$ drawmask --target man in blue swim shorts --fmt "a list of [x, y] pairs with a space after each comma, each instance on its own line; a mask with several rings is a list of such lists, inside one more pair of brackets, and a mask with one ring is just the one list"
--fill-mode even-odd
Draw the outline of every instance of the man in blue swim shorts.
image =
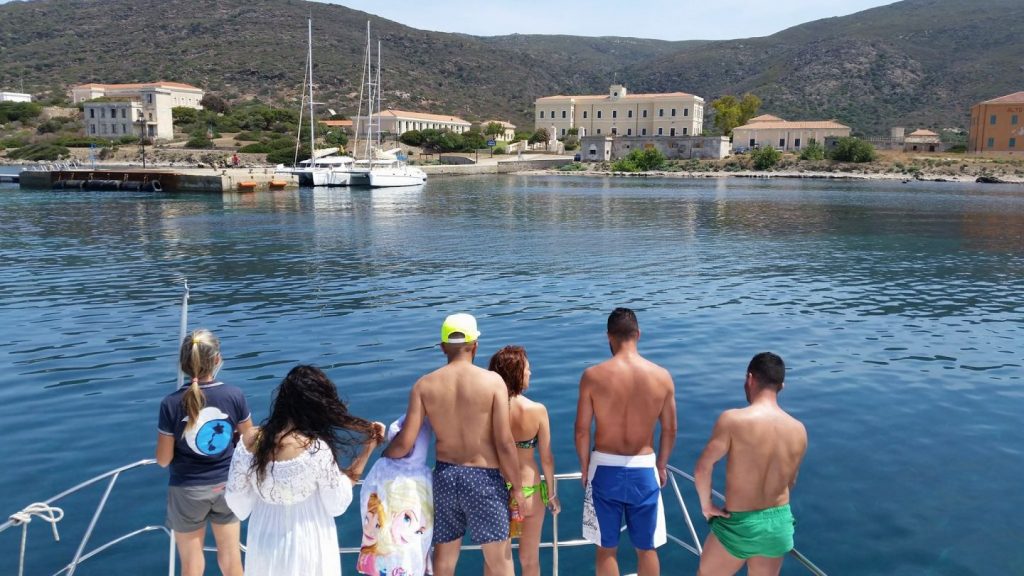
[[[674, 444], [677, 427], [674, 385], [670, 374], [663, 368], [643, 358], [637, 349], [640, 333], [635, 313], [627, 308], [616, 308], [608, 318], [607, 332], [612, 358], [585, 370], [581, 378], [575, 428], [575, 442], [581, 468], [586, 474], [583, 480], [585, 492], [583, 530], [584, 537], [597, 545], [595, 570], [599, 576], [618, 575], [617, 550], [623, 518], [631, 542], [638, 553], [638, 576], [656, 576], [661, 572], [656, 548], [666, 541], [665, 523], [661, 492], [667, 477], [667, 466]], [[660, 432], [657, 456], [653, 446], [654, 430], [660, 423]], [[594, 424], [593, 447], [591, 452], [591, 428]]]
[[504, 480], [511, 479], [513, 493], [521, 509], [525, 505], [520, 480], [518, 459], [509, 421], [508, 392], [501, 375], [473, 365], [479, 335], [475, 319], [470, 314], [454, 314], [445, 319], [441, 332], [441, 347], [447, 358], [447, 365], [420, 378], [412, 387], [405, 425], [382, 454], [389, 458], [403, 458], [412, 449], [424, 418], [428, 418], [436, 437], [436, 464], [433, 475], [434, 518], [432, 563], [434, 576], [454, 576], [463, 538], [468, 531], [471, 541], [483, 549], [486, 574], [497, 576], [514, 576], [509, 537], [509, 493]]
[[[792, 550], [795, 521], [789, 506], [790, 494], [807, 447], [807, 436], [805, 426], [780, 408], [777, 398], [784, 385], [785, 366], [781, 357], [769, 352], [755, 355], [748, 365], [744, 386], [748, 407], [724, 411], [714, 426], [711, 438], [696, 465], [694, 477], [704, 516], [708, 520], [711, 532], [704, 543], [698, 576], [732, 576], [746, 564], [748, 576], [778, 576], [784, 557]], [[716, 507], [711, 498], [711, 480], [714, 463], [727, 456], [725, 508]]]

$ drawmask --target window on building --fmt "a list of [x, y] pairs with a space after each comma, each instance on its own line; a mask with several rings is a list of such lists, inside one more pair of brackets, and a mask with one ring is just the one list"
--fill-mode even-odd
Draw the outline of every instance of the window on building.
[[90, 133], [92, 134], [96, 134], [96, 126], [93, 124], [91, 124], [90, 127]]
[[603, 114], [601, 110], [597, 111], [597, 116], [596, 114], [597, 119], [601, 119]]
[[617, 135], [617, 128], [613, 127], [611, 130], [611, 134], [613, 135]]
[[1015, 148], [1016, 146], [1016, 138], [1010, 138], [1009, 141], [1009, 148]]
[[684, 111], [683, 116], [685, 117], [689, 116], [689, 110], [688, 108], [684, 108]]
[[128, 133], [128, 129], [127, 124], [122, 123], [122, 133], [126, 134]]
[[685, 127], [683, 129], [683, 134], [684, 136], [688, 134], [688, 129], [689, 128]]
[[116, 118], [117, 116], [117, 109], [115, 108], [111, 108], [111, 118]]
[[676, 109], [674, 108], [672, 108], [670, 112], [670, 115], [673, 117], [677, 116], [676, 115]]
[[602, 133], [602, 129], [600, 128], [599, 127], [596, 131], [597, 134], [601, 134]]
[[617, 110], [613, 110], [612, 113], [612, 119], [617, 118]]
[[101, 134], [106, 134], [107, 132], [107, 127], [104, 123], [102, 126], [101, 124]]
[[643, 110], [642, 113], [642, 118], [647, 118], [648, 116], [648, 112], [647, 110]]
[[647, 130], [646, 128], [642, 128], [641, 130], [641, 134], [642, 136], [646, 136], [647, 134]]
[[95, 109], [91, 108], [89, 110], [89, 117], [91, 118], [95, 118]]
[[752, 137], [749, 141], [748, 146], [752, 148], [756, 145], [756, 140], [753, 138]]
[[785, 148], [785, 144], [786, 142], [785, 138], [780, 138], [779, 141], [779, 147], [781, 148]]
[[587, 119], [588, 117], [588, 111], [583, 111], [583, 119]]
[[539, 118], [543, 119], [545, 117], [544, 112], [545, 111], [539, 111]]
[[632, 134], [632, 130], [631, 128], [627, 128], [627, 136], [631, 136]]
[[106, 117], [106, 109], [102, 109], [101, 107], [100, 112], [101, 112], [100, 117], [105, 119]]
[[563, 119], [567, 118], [567, 111], [563, 110], [561, 113], [561, 118]]
[[663, 135], [663, 128], [659, 127], [658, 130], [657, 134], [660, 136], [661, 135]]
[[632, 110], [628, 110], [627, 113], [627, 117], [629, 118], [633, 118], [633, 112]]
[[800, 148], [801, 146], [801, 140], [800, 138], [796, 138], [794, 141], [794, 145], [796, 148]]
[[148, 114], [148, 120], [151, 121], [153, 120], [153, 113], [151, 112], [149, 113]]
[[994, 138], [993, 137], [989, 137], [987, 141], [987, 147], [989, 148], [993, 148], [995, 144], [994, 142]]
[[554, 109], [550, 111], [550, 116], [551, 118], [555, 118], [556, 117]]
[[675, 128], [671, 128], [670, 131], [670, 136], [673, 136], [673, 138], [676, 134], [676, 130]]
[[128, 109], [124, 108], [122, 109], [121, 110], [121, 118], [123, 119], [127, 118], [126, 114]]
[[664, 109], [659, 109], [658, 117], [663, 117], [664, 115]]
[[997, 121], [996, 115], [992, 114], [994, 115], [990, 115], [990, 123], [991, 125], [995, 125]]
[[1019, 119], [1017, 114], [1011, 116], [1011, 125], [1017, 125]]
[[566, 130], [567, 129], [563, 128], [561, 130], [561, 135], [564, 136], [566, 135]]

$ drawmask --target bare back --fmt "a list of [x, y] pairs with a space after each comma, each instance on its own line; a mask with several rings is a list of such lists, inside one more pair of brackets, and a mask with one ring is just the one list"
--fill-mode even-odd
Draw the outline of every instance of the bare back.
[[459, 465], [493, 468], [500, 467], [493, 431], [493, 415], [497, 403], [505, 403], [499, 407], [507, 413], [507, 391], [503, 381], [499, 375], [468, 363], [468, 362], [449, 364], [423, 377], [414, 387], [436, 436], [437, 460]]
[[803, 425], [776, 405], [761, 405], [755, 404], [745, 408], [727, 411], [720, 420], [729, 443], [727, 465], [726, 504], [730, 511], [758, 510], [782, 505], [789, 502], [790, 489], [795, 483], [799, 467], [807, 447], [807, 434]]
[[592, 407], [596, 426], [594, 438], [594, 449], [610, 454], [635, 455], [654, 453], [654, 427], [665, 410], [668, 404], [672, 404], [672, 419], [674, 423], [674, 386], [670, 375], [666, 370], [636, 354], [618, 355], [586, 370], [582, 376], [581, 389], [585, 389]]

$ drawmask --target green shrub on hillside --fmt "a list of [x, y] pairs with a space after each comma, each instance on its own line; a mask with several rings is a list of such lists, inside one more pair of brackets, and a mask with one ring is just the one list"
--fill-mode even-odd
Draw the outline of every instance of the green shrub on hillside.
[[50, 144], [34, 144], [17, 148], [7, 153], [8, 158], [32, 161], [54, 161], [69, 156], [69, 151], [66, 147]]
[[238, 152], [243, 153], [268, 153], [274, 150], [265, 143], [254, 143], [248, 144], [239, 148]]
[[491, 152], [496, 155], [503, 155], [507, 153], [507, 145], [503, 142], [498, 142]]
[[858, 138], [852, 137], [845, 137], [838, 140], [835, 147], [830, 153], [830, 159], [841, 162], [850, 162], [863, 163], [873, 161], [876, 157], [876, 153], [874, 147], [869, 143]]
[[[291, 165], [295, 157], [295, 151], [293, 146], [289, 148], [281, 148], [273, 150], [267, 154], [266, 161], [271, 164], [280, 164]], [[302, 161], [310, 158], [310, 151], [308, 145], [303, 145], [299, 151], [297, 161]]]
[[782, 158], [782, 153], [769, 145], [755, 149], [751, 153], [751, 158], [755, 169], [760, 170], [768, 170], [775, 167], [779, 163]]
[[185, 145], [186, 148], [203, 149], [209, 149], [214, 147], [213, 143], [204, 133], [199, 132], [192, 134], [192, 135]]
[[423, 136], [421, 132], [417, 130], [411, 130], [401, 134], [398, 140], [402, 143], [409, 146], [421, 146], [423, 143]]
[[0, 124], [4, 124], [10, 122], [29, 120], [38, 117], [42, 111], [42, 106], [33, 102], [0, 102]]
[[825, 156], [825, 152], [824, 147], [812, 138], [805, 147], [801, 150], [800, 157], [801, 160], [806, 160], [815, 161], [824, 160]]
[[87, 148], [94, 144], [99, 147], [110, 147], [113, 143], [109, 140], [95, 137], [77, 136], [66, 136], [57, 139], [54, 144], [71, 148]]
[[666, 157], [660, 151], [654, 148], [632, 150], [627, 156], [612, 163], [611, 169], [614, 171], [625, 172], [633, 172], [657, 170], [663, 168], [666, 163]]

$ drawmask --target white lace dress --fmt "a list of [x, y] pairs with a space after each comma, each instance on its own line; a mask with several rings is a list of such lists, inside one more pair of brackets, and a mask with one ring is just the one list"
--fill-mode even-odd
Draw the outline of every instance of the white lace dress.
[[226, 491], [227, 503], [236, 516], [243, 520], [249, 517], [246, 554], [244, 570], [247, 576], [341, 576], [341, 565], [335, 517], [341, 515], [354, 499], [351, 480], [341, 472], [327, 445], [318, 441], [303, 454], [293, 459], [275, 462], [268, 469], [263, 484], [257, 488], [255, 474], [250, 472], [253, 456], [240, 441], [233, 455]]

